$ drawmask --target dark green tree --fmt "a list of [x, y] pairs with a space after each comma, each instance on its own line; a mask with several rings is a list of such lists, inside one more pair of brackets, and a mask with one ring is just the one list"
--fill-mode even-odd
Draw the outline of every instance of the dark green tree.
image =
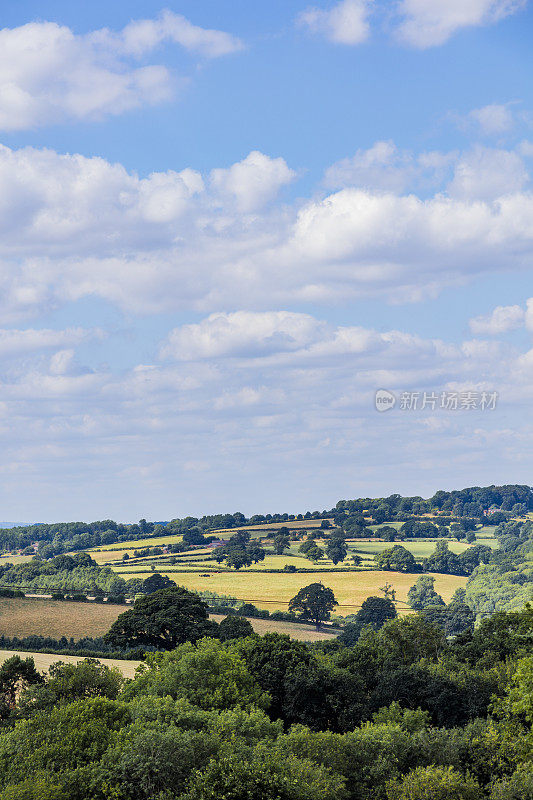
[[396, 545], [375, 555], [374, 560], [379, 569], [396, 571], [408, 573], [420, 571], [420, 566], [416, 561], [411, 552], [401, 545]]
[[104, 638], [108, 642], [116, 646], [125, 648], [150, 647], [166, 650], [172, 650], [178, 645], [188, 641], [195, 641], [216, 631], [216, 624], [208, 620], [208, 608], [198, 595], [180, 587], [159, 590], [135, 601], [133, 608], [120, 615]]
[[171, 580], [168, 576], [164, 576], [156, 572], [151, 575], [143, 581], [143, 590], [147, 595], [163, 589], [176, 586], [175, 582]]
[[221, 641], [226, 641], [246, 637], [252, 635], [254, 631], [251, 623], [245, 617], [231, 615], [224, 618], [219, 625], [218, 634]]
[[320, 583], [314, 583], [300, 589], [296, 596], [291, 599], [289, 603], [289, 611], [299, 613], [303, 619], [312, 621], [315, 625], [318, 632], [321, 622], [328, 620], [333, 609], [338, 604], [331, 589]]
[[333, 538], [328, 543], [326, 547], [326, 555], [335, 565], [340, 562], [344, 561], [348, 552], [344, 539], [340, 538]]
[[357, 613], [355, 619], [355, 623], [361, 627], [365, 625], [371, 625], [375, 630], [379, 630], [388, 620], [395, 619], [397, 615], [396, 607], [390, 598], [383, 597], [371, 596], [366, 599]]

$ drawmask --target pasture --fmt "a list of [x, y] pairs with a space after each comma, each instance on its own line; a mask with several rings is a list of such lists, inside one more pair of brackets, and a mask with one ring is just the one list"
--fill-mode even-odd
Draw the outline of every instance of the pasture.
[[[397, 591], [397, 600], [406, 603], [408, 590], [416, 581], [417, 575], [375, 570], [366, 570], [346, 572], [332, 572], [325, 569], [317, 569], [309, 573], [272, 573], [250, 572], [245, 570], [222, 572], [206, 572], [207, 576], [197, 572], [176, 570], [161, 570], [161, 574], [167, 575], [179, 585], [194, 591], [206, 590], [223, 595], [228, 595], [253, 603], [258, 607], [270, 610], [287, 610], [288, 602], [303, 587], [314, 582], [321, 582], [332, 589], [340, 605], [336, 613], [344, 616], [356, 612], [366, 598], [372, 595], [382, 596], [380, 589], [387, 581]], [[457, 588], [465, 586], [467, 577], [434, 574], [436, 591], [448, 602]], [[145, 578], [151, 574], [150, 569], [143, 573], [137, 573], [134, 577]], [[400, 602], [399, 610], [403, 609]]]

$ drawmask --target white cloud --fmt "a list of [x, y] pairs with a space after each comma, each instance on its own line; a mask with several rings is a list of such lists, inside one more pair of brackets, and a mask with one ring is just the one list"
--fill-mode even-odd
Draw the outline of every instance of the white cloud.
[[156, 20], [133, 21], [118, 33], [102, 30], [84, 34], [75, 34], [70, 28], [50, 22], [32, 22], [17, 28], [0, 30], [0, 130], [18, 130], [70, 120], [97, 119], [109, 115], [115, 115], [140, 106], [157, 104], [170, 98], [174, 91], [174, 80], [167, 69], [160, 65], [135, 65], [135, 59], [148, 53], [164, 41], [174, 42], [203, 57], [216, 57], [241, 49], [242, 42], [223, 32], [198, 28], [179, 15], [165, 12]]
[[[420, 299], [478, 274], [528, 267], [533, 250], [533, 197], [523, 189], [525, 174], [522, 162], [513, 151], [479, 149], [457, 157], [455, 175], [446, 192], [441, 190], [426, 198], [383, 190], [387, 182], [375, 161], [367, 168], [381, 188], [348, 188], [283, 205], [270, 202], [275, 192], [295, 175], [283, 160], [254, 152], [238, 164], [203, 176], [191, 169], [153, 173], [144, 179], [100, 158], [59, 155], [51, 150], [0, 148], [0, 314], [10, 321], [91, 295], [102, 298], [130, 311], [146, 313], [168, 312], [186, 308], [209, 312], [242, 307], [264, 309], [297, 303], [348, 302], [355, 297], [380, 296], [395, 303]], [[451, 161], [440, 153], [416, 156], [416, 168], [422, 175], [446, 172]]]
[[243, 42], [232, 34], [212, 29], [205, 29], [194, 25], [182, 15], [165, 10], [154, 20], [150, 19], [132, 21], [118, 34], [105, 30], [95, 32], [91, 37], [96, 45], [106, 44], [119, 51], [139, 57], [165, 42], [175, 43], [206, 58], [216, 58], [236, 52], [243, 49]]
[[448, 186], [448, 193], [453, 197], [461, 199], [476, 199], [491, 200], [495, 198], [520, 192], [529, 181], [529, 176], [522, 159], [516, 152], [477, 146], [460, 158], [455, 167], [454, 177]]
[[323, 10], [315, 8], [309, 8], [298, 17], [298, 24], [307, 27], [310, 31], [324, 35], [327, 39], [337, 44], [354, 45], [362, 43], [369, 37], [370, 27], [368, 19], [371, 7], [371, 0], [342, 0], [334, 5], [328, 10]]
[[[521, 424], [519, 435], [502, 426], [501, 412], [396, 411], [377, 416], [373, 403], [375, 389], [424, 392], [497, 390], [506, 420], [524, 413], [533, 398], [533, 355], [500, 343], [472, 340], [453, 344], [396, 330], [378, 331], [355, 325], [333, 325], [308, 314], [281, 311], [241, 312], [213, 315], [172, 331], [161, 354], [167, 358], [114, 374], [106, 370], [84, 371], [76, 362], [75, 343], [65, 341], [51, 357], [2, 372], [0, 414], [4, 462], [1, 492], [28, 492], [41, 519], [59, 515], [56, 503], [66, 501], [49, 490], [58, 480], [81, 516], [117, 513], [127, 503], [129, 518], [139, 518], [143, 507], [159, 517], [169, 516], [169, 497], [184, 513], [223, 510], [236, 483], [246, 512], [260, 511], [265, 489], [291, 512], [326, 504], [364, 491], [349, 491], [352, 471], [370, 486], [402, 489], [398, 476], [408, 472], [412, 490], [426, 491], [429, 470], [432, 489], [449, 479], [449, 460], [452, 456], [457, 486], [475, 473], [476, 482], [489, 482], [497, 468], [496, 482], [504, 480], [506, 469], [531, 468], [533, 430]], [[387, 450], [387, 464], [394, 474], [383, 474], [383, 447], [394, 442]], [[106, 492], [93, 493], [92, 489], [106, 485]], [[205, 482], [198, 477], [207, 466]]]
[[222, 203], [227, 202], [229, 198], [234, 200], [238, 209], [245, 212], [253, 211], [274, 198], [282, 186], [291, 182], [296, 177], [296, 173], [288, 167], [283, 157], [272, 159], [258, 151], [252, 151], [246, 158], [226, 169], [214, 169], [211, 173], [211, 183], [216, 192], [220, 193]]
[[0, 358], [18, 357], [30, 353], [34, 353], [49, 349], [54, 349], [77, 344], [94, 339], [100, 339], [104, 337], [104, 332], [99, 329], [90, 330], [79, 328], [61, 330], [45, 329], [0, 329]]
[[499, 104], [492, 104], [470, 111], [466, 120], [476, 124], [481, 133], [489, 136], [496, 135], [500, 135], [506, 133], [512, 129], [514, 125], [514, 119], [511, 111], [507, 105]]
[[305, 314], [281, 311], [260, 313], [256, 312], [239, 311], [232, 313], [217, 313], [211, 315], [200, 323], [183, 326], [172, 331], [160, 351], [161, 357], [179, 360], [194, 360], [206, 358], [218, 358], [231, 356], [250, 357], [275, 352], [295, 351], [318, 339], [323, 325], [310, 316]]
[[524, 309], [516, 304], [512, 306], [498, 306], [488, 315], [475, 317], [469, 321], [470, 328], [475, 335], [497, 335], [522, 327], [524, 324], [526, 315]]
[[417, 156], [408, 151], [399, 149], [392, 141], [379, 141], [367, 149], [358, 149], [353, 157], [343, 159], [327, 169], [324, 178], [325, 187], [334, 188], [356, 187], [370, 190], [402, 192], [409, 187], [421, 186], [428, 187], [439, 185], [447, 174], [457, 155], [453, 153], [443, 153], [436, 151], [422, 153]]
[[457, 32], [465, 28], [495, 23], [509, 15], [516, 13], [526, 5], [527, 0], [400, 0], [399, 11], [402, 19], [397, 29], [397, 35], [405, 43], [417, 48], [426, 48], [443, 44]]

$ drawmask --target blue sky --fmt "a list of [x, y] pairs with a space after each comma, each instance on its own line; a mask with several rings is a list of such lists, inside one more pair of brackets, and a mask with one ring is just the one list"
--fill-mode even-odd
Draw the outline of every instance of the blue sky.
[[[221, 511], [297, 511], [329, 507], [341, 498], [397, 492], [428, 495], [438, 488], [531, 481], [533, 431], [528, 414], [533, 396], [533, 291], [531, 272], [533, 246], [531, 50], [533, 6], [525, 0], [358, 0], [254, 3], [237, 1], [76, 3], [21, 1], [4, 10], [0, 35], [0, 225], [0, 359], [0, 429], [4, 453], [0, 494], [3, 519], [164, 518]], [[495, 410], [400, 409], [401, 393], [467, 393], [500, 395]], [[376, 413], [373, 394], [382, 387], [395, 393], [399, 402], [386, 414]]]

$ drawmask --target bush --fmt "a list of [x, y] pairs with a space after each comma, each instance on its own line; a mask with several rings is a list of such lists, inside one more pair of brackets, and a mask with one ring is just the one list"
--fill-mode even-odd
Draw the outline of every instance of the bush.
[[24, 592], [14, 589], [4, 588], [0, 588], [0, 597], [9, 598], [18, 598], [25, 597]]
[[471, 776], [465, 776], [450, 767], [431, 767], [420, 767], [410, 772], [400, 780], [390, 781], [387, 785], [387, 800], [482, 800], [483, 794], [479, 785]]

